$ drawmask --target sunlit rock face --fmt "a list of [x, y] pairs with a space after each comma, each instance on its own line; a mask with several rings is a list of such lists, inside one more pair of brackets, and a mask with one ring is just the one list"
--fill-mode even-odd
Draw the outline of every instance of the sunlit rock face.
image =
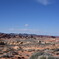
[[14, 46], [13, 49], [18, 50], [20, 48], [18, 46]]

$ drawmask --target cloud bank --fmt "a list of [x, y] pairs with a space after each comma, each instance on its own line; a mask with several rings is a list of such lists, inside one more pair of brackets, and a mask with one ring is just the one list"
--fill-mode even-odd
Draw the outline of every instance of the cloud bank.
[[53, 3], [55, 1], [53, 0], [37, 0], [38, 2], [44, 5], [48, 5]]
[[28, 24], [23, 25], [26, 27], [27, 27], [30, 25]]
[[37, 34], [35, 33], [39, 33], [41, 32], [37, 29], [27, 29], [23, 28], [25, 29], [20, 29], [10, 28], [9, 31], [17, 32], [24, 33], [32, 33]]

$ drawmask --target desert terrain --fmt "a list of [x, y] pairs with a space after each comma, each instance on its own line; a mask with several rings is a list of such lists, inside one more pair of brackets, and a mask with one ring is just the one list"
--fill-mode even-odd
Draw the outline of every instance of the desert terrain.
[[[52, 57], [49, 59], [59, 59], [59, 37], [57, 36], [50, 36], [42, 35], [28, 34], [18, 34], [12, 33], [8, 34], [4, 33], [0, 33], [0, 59], [48, 59], [46, 58], [40, 58], [41, 56], [50, 57]], [[54, 57], [56, 58], [51, 58]], [[37, 57], [36, 55], [37, 53]]]

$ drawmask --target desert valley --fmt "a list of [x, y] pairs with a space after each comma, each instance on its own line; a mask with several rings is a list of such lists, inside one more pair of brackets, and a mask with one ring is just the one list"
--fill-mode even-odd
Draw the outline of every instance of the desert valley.
[[42, 35], [28, 34], [16, 34], [12, 33], [8, 34], [4, 33], [0, 33], [0, 59], [59, 59], [59, 37], [57, 36], [50, 36]]

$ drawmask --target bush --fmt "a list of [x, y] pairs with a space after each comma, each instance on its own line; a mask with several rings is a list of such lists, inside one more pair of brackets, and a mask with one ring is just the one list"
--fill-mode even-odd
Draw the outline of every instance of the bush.
[[48, 59], [59, 59], [58, 57], [48, 57]]
[[43, 56], [41, 57], [39, 58], [41, 59], [45, 59], [47, 58]]
[[39, 55], [40, 56], [44, 53], [42, 52], [37, 52], [39, 53], [35, 53], [29, 58], [32, 59], [37, 59]]

